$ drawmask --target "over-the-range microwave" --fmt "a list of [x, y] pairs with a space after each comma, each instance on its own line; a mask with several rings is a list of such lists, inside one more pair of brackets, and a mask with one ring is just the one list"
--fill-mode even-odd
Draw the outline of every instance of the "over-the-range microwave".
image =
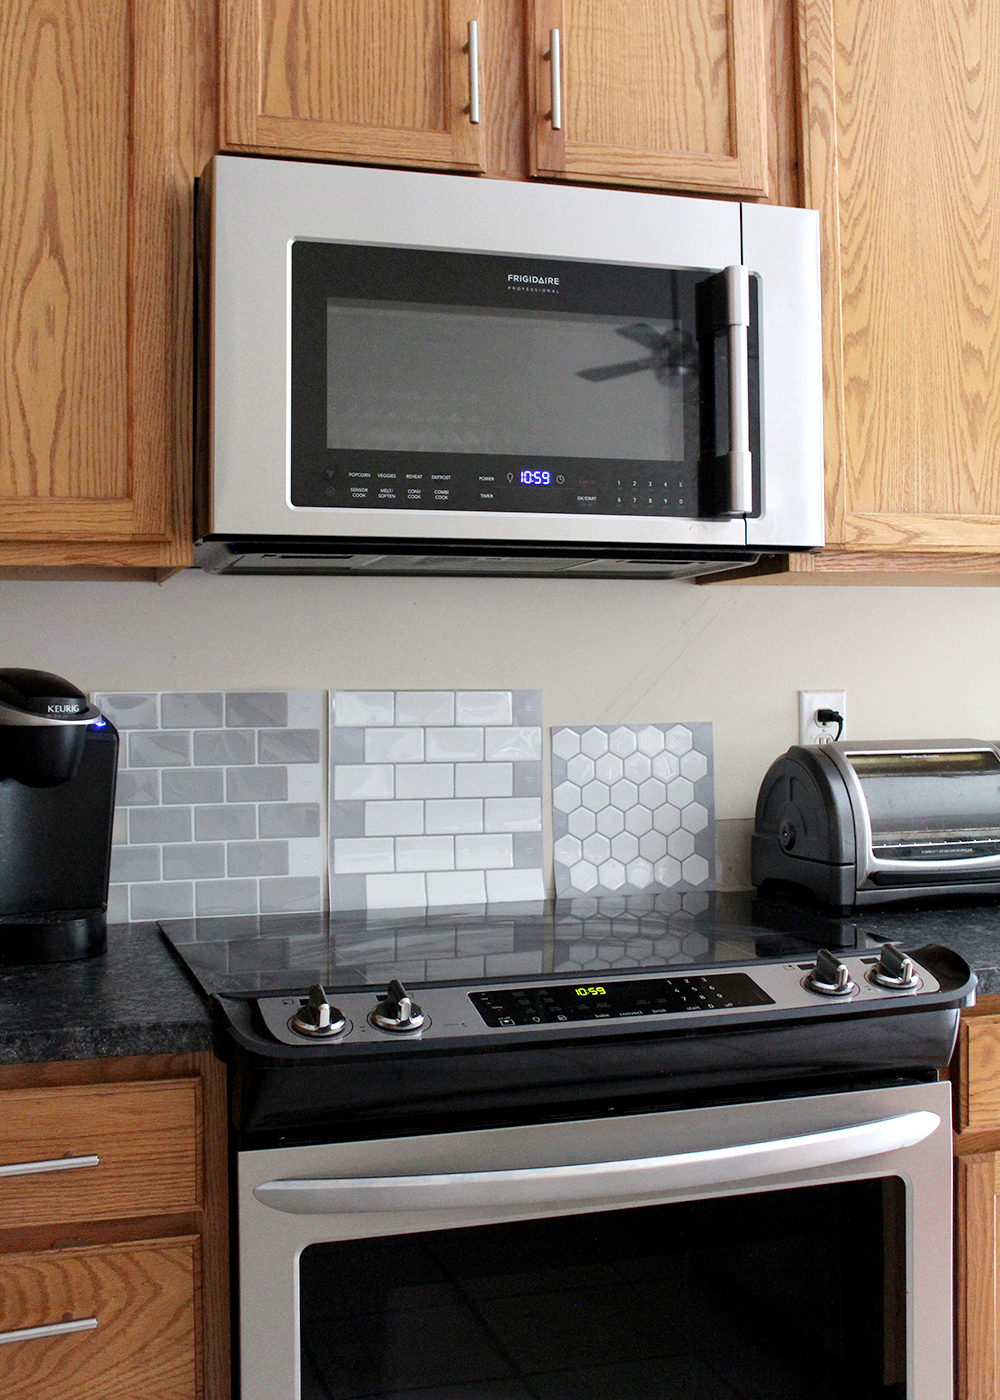
[[821, 361], [817, 216], [810, 211], [723, 201], [221, 155], [207, 166], [199, 189], [200, 375], [200, 471], [196, 563], [216, 573], [446, 573], [581, 576], [687, 576], [744, 565], [763, 554], [806, 549], [823, 544]]

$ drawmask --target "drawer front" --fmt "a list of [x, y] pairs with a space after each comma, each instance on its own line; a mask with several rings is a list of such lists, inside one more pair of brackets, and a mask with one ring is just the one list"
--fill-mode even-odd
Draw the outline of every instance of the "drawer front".
[[0, 1092], [0, 1221], [3, 1227], [130, 1218], [193, 1210], [200, 1206], [200, 1081], [194, 1078], [140, 1083], [54, 1087]]
[[[0, 1394], [7, 1400], [122, 1400], [126, 1397], [145, 1397], [149, 1400], [196, 1400], [198, 1389], [195, 1318], [195, 1284], [198, 1242], [193, 1236], [178, 1239], [30, 1254], [0, 1255]], [[79, 1330], [32, 1336], [30, 1330], [66, 1326], [72, 1322], [86, 1324]]]

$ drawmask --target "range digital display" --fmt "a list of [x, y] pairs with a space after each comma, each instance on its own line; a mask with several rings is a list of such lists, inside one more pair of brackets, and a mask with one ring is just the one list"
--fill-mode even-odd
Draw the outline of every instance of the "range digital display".
[[502, 988], [468, 994], [477, 1012], [489, 1027], [501, 1027], [651, 1016], [682, 1012], [711, 1011], [740, 1007], [774, 1005], [772, 999], [745, 973], [714, 974], [543, 987]]

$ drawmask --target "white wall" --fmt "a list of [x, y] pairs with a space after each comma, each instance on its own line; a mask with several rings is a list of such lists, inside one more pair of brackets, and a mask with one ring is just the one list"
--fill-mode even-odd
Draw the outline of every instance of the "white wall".
[[758, 786], [770, 761], [797, 739], [797, 689], [845, 689], [849, 738], [1000, 737], [1000, 589], [739, 586], [645, 581], [416, 579], [216, 578], [188, 570], [163, 584], [0, 581], [0, 664], [50, 669], [87, 690], [323, 687], [328, 688], [535, 687], [543, 690], [545, 724], [710, 719], [714, 727], [721, 886], [747, 884], [749, 828]]

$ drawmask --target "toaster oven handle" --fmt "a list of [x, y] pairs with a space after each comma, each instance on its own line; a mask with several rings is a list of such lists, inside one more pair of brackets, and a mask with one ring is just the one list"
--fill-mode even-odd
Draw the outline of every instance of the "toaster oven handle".
[[725, 513], [734, 516], [744, 516], [752, 512], [752, 456], [750, 448], [749, 360], [748, 341], [750, 322], [750, 297], [748, 268], [737, 265], [725, 268], [728, 307], [730, 436], [728, 458], [728, 508]]
[[795, 1137], [633, 1160], [533, 1167], [509, 1170], [387, 1177], [273, 1180], [259, 1184], [252, 1193], [262, 1204], [282, 1213], [311, 1215], [490, 1208], [534, 1209], [538, 1207], [609, 1204], [659, 1197], [672, 1192], [741, 1185], [764, 1178], [877, 1156], [920, 1143], [941, 1125], [939, 1115], [925, 1109], [882, 1120]]

